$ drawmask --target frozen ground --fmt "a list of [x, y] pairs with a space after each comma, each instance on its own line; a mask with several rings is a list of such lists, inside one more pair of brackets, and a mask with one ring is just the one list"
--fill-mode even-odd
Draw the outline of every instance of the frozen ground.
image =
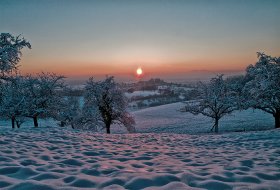
[[0, 128], [0, 189], [27, 190], [38, 189], [42, 190], [57, 189], [131, 189], [135, 190], [140, 189], [242, 189], [279, 189], [280, 183], [280, 130], [272, 130], [255, 132], [235, 133], [230, 133], [219, 135], [153, 134], [124, 134], [106, 135], [55, 127], [35, 128], [12, 129]]

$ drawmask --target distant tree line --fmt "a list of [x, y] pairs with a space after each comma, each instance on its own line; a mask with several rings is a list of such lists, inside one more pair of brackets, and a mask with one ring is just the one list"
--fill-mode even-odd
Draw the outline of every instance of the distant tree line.
[[117, 124], [125, 126], [130, 133], [135, 130], [134, 126], [135, 122], [132, 116], [126, 110], [127, 104], [127, 100], [118, 84], [114, 81], [114, 77], [108, 77], [102, 81], [95, 81], [92, 77], [88, 80], [82, 95], [84, 97], [83, 101], [77, 96], [77, 91], [73, 90], [66, 85], [64, 81], [65, 77], [54, 73], [43, 73], [35, 75], [27, 75], [23, 76], [18, 73], [18, 65], [20, 61], [21, 51], [24, 48], [32, 49], [30, 43], [20, 36], [15, 37], [8, 33], [0, 33], [0, 118], [11, 120], [12, 129], [16, 127], [20, 128], [21, 124], [25, 122], [27, 118], [32, 118], [34, 123], [34, 127], [38, 127], [38, 118], [51, 118], [58, 121], [61, 127], [69, 125], [73, 128], [82, 128], [95, 130], [99, 130], [105, 128], [107, 133], [111, 133], [110, 129], [112, 124]]
[[258, 59], [259, 59], [255, 65], [250, 65], [247, 67], [245, 75], [230, 77], [224, 79], [223, 74], [211, 79], [210, 83], [199, 83], [197, 88], [200, 92], [199, 100], [186, 102], [186, 106], [181, 110], [195, 114], [201, 114], [213, 119], [214, 124], [211, 130], [218, 132], [219, 126], [219, 120], [224, 116], [231, 113], [236, 110], [242, 110], [250, 108], [259, 109], [270, 114], [272, 114], [275, 119], [275, 128], [280, 128], [280, 57], [272, 57], [262, 53], [257, 53]]

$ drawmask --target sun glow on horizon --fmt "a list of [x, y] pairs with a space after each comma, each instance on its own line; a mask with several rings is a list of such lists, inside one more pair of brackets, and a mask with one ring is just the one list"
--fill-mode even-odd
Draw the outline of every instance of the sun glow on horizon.
[[143, 73], [143, 71], [141, 67], [138, 67], [136, 71], [136, 73], [138, 77], [142, 75]]

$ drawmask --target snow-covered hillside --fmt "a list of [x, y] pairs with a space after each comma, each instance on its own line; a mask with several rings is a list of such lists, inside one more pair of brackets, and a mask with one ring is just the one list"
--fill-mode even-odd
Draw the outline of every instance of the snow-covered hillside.
[[94, 134], [87, 131], [70, 130], [65, 128], [50, 127], [36, 129], [26, 128], [11, 130], [13, 129], [0, 128], [0, 143], [1, 147], [0, 162], [0, 188], [4, 190], [27, 190], [38, 189], [42, 190], [63, 189], [134, 189], [215, 189], [279, 189], [280, 183], [280, 164], [279, 160], [280, 130], [273, 130], [256, 132], [234, 133], [219, 135], [193, 135], [171, 134], [126, 134], [112, 135]]
[[[200, 115], [196, 115], [178, 111], [185, 105], [182, 103], [175, 103], [154, 107], [152, 107], [132, 112], [132, 114], [135, 118], [136, 124], [136, 128], [137, 132], [142, 133], [147, 133], [151, 132], [156, 133], [182, 133], [187, 134], [208, 133], [213, 125], [212, 120], [204, 116]], [[271, 115], [259, 110], [254, 110], [251, 109], [243, 111], [237, 111], [232, 114], [225, 117], [221, 119], [220, 128], [220, 132], [250, 131], [272, 129], [274, 128], [274, 119]], [[57, 122], [51, 120], [47, 120], [39, 119], [39, 127], [52, 126], [56, 126]], [[120, 127], [116, 126], [112, 126], [112, 133], [128, 133], [124, 127]], [[22, 128], [33, 128], [33, 122], [31, 118], [22, 124]], [[10, 121], [4, 121], [0, 121], [0, 126], [6, 128], [11, 128]]]
[[157, 95], [161, 94], [157, 91], [135, 91], [132, 93], [127, 93], [126, 91], [125, 96], [128, 98], [137, 97], [141, 96], [139, 97], [144, 97], [153, 95]]
[[[182, 103], [175, 103], [171, 104], [148, 108], [140, 110], [133, 112], [136, 122], [136, 128], [138, 132], [158, 132], [185, 133], [189, 134], [200, 133], [204, 133], [209, 132], [213, 124], [212, 120], [204, 116], [200, 115], [194, 115], [190, 113], [180, 112], [179, 110], [185, 105]], [[271, 115], [259, 110], [254, 110], [251, 109], [243, 111], [237, 111], [232, 114], [225, 117], [221, 119], [220, 128], [220, 132], [231, 131], [238, 131], [259, 130], [270, 129], [274, 128], [274, 119]]]

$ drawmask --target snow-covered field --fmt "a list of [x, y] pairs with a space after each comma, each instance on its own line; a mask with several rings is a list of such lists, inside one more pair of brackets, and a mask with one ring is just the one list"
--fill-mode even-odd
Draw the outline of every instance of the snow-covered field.
[[1, 146], [0, 161], [0, 189], [23, 190], [41, 189], [39, 190], [60, 189], [131, 189], [135, 190], [140, 189], [235, 189], [279, 189], [280, 183], [280, 148], [280, 130], [272, 130], [255, 132], [235, 133], [230, 133], [219, 135], [146, 134], [117, 134], [113, 135], [95, 134], [85, 131], [74, 130], [63, 128], [46, 127], [37, 129], [25, 128], [13, 130], [0, 128], [0, 142]]
[[132, 93], [125, 93], [125, 95], [127, 98], [138, 97], [138, 96], [145, 97], [153, 95], [157, 95], [161, 94], [157, 91], [150, 91], [144, 90], [146, 91], [135, 91]]
[[[142, 132], [181, 133], [192, 134], [201, 133], [208, 133], [213, 125], [212, 120], [202, 115], [194, 115], [190, 113], [186, 113], [178, 111], [184, 106], [184, 103], [174, 103], [165, 105], [154, 107], [144, 109], [133, 112], [136, 122], [136, 128], [138, 132]], [[262, 111], [249, 109], [244, 111], [237, 111], [233, 113], [222, 118], [220, 124], [220, 132], [237, 131], [262, 130], [274, 128], [274, 119], [271, 114], [268, 114]]]
[[[132, 114], [135, 118], [136, 124], [136, 128], [137, 132], [144, 133], [173, 133], [186, 134], [209, 133], [210, 130], [213, 124], [212, 120], [202, 115], [195, 115], [179, 111], [184, 105], [184, 103], [173, 103], [159, 106], [142, 109], [137, 111], [133, 111]], [[244, 111], [237, 111], [221, 119], [219, 128], [220, 132], [250, 131], [273, 129], [274, 127], [274, 119], [271, 114], [268, 114], [262, 111], [249, 109]], [[39, 119], [39, 127], [50, 126], [55, 126], [57, 122], [47, 119], [48, 120]], [[113, 133], [127, 133], [126, 129], [122, 127], [114, 126], [113, 125], [112, 130]], [[33, 120], [28, 118], [26, 122], [22, 124], [22, 128], [32, 128], [33, 124]], [[0, 127], [11, 128], [11, 121], [6, 121], [0, 120]]]
[[[216, 135], [208, 133], [212, 125], [211, 120], [200, 115], [196, 116], [178, 111], [183, 106], [182, 102], [149, 108], [133, 112], [136, 120], [137, 131], [145, 133], [127, 134], [116, 134], [110, 135], [93, 133], [89, 131], [75, 130], [68, 128], [54, 127], [56, 122], [49, 120], [40, 120], [40, 127], [34, 130], [31, 120], [27, 122], [19, 129], [11, 129], [9, 122], [5, 121], [0, 122], [0, 189], [14, 190], [85, 189], [194, 189], [279, 189], [280, 183], [280, 130], [273, 129], [274, 124], [272, 116], [256, 110], [249, 110], [235, 113], [222, 119], [220, 126], [221, 134]], [[117, 133], [126, 131], [113, 125], [112, 131]], [[231, 131], [241, 131], [245, 129], [246, 132], [223, 133]], [[272, 129], [263, 131], [247, 132], [251, 130], [263, 130]]]

